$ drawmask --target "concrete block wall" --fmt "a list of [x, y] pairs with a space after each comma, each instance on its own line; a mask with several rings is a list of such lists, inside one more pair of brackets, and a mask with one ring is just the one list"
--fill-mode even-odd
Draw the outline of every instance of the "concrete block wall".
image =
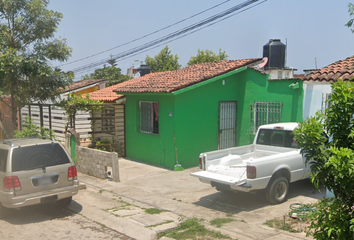
[[[118, 153], [114, 152], [109, 152], [78, 146], [77, 147], [76, 153], [78, 161], [76, 165], [79, 172], [92, 176], [102, 179], [112, 178], [113, 181], [120, 182], [119, 176]], [[107, 172], [111, 172], [108, 175]]]

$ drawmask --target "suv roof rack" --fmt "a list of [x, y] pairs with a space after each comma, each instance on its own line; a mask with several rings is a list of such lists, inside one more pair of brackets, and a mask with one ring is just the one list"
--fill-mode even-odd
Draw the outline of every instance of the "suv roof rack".
[[11, 141], [5, 140], [1, 140], [0, 143], [2, 143], [8, 145], [12, 147], [14, 146], [14, 143]]
[[0, 144], [4, 144], [12, 147], [16, 146], [19, 142], [20, 144], [27, 140], [27, 141], [31, 139], [45, 140], [49, 140], [53, 143], [57, 141], [53, 138], [41, 137], [27, 137], [25, 138], [16, 138], [10, 139], [0, 140]]

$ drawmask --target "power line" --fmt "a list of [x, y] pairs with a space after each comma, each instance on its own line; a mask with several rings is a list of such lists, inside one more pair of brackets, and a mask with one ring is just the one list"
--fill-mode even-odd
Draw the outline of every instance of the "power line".
[[[159, 45], [166, 44], [167, 41], [170, 42], [205, 28], [212, 25], [216, 23], [224, 20], [236, 14], [235, 12], [241, 9], [249, 7], [240, 12], [245, 11], [250, 8], [258, 5], [268, 0], [263, 1], [255, 5], [251, 6], [250, 5], [259, 1], [260, 0], [249, 0], [244, 2], [226, 10], [220, 13], [216, 14], [197, 23], [191, 25], [182, 29], [169, 34], [165, 36], [149, 42], [139, 46], [123, 52], [119, 54], [113, 55], [111, 58], [117, 60], [135, 54], [152, 49], [153, 46]], [[106, 63], [110, 58], [105, 58], [105, 59], [100, 60], [71, 70], [75, 73], [79, 73], [84, 72], [90, 69], [96, 68]]]
[[209, 8], [191, 16], [181, 20], [162, 28], [157, 30], [138, 38], [132, 40], [122, 44], [106, 50], [97, 53], [80, 59], [62, 64], [57, 66], [59, 67], [67, 65], [74, 63], [91, 58], [110, 51], [129, 44], [137, 41], [152, 35], [181, 23], [195, 17], [213, 9], [217, 7], [230, 1], [231, 0], [227, 0], [223, 2]]
[[[187, 33], [176, 38], [160, 44], [145, 49], [141, 51], [121, 58], [119, 58], [119, 60], [123, 60], [128, 58], [151, 50], [159, 47], [163, 45], [174, 41], [189, 35], [199, 31], [205, 28], [209, 27], [227, 19], [243, 12], [250, 9], [267, 1], [268, 0], [264, 0], [260, 2], [247, 8], [240, 11], [229, 16], [227, 16], [215, 22], [209, 24], [201, 28], [195, 30], [189, 33]], [[90, 68], [84, 71], [80, 71], [80, 73], [89, 71], [92, 68]]]

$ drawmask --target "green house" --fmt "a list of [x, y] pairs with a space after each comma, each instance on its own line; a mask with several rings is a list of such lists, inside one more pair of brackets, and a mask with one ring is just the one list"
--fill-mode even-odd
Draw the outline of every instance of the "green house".
[[157, 73], [153, 73], [118, 84], [114, 91], [126, 96], [125, 116], [126, 130], [126, 157], [131, 159], [169, 168], [174, 168], [177, 162], [185, 168], [197, 166], [199, 162], [199, 154], [203, 152], [250, 144], [259, 125], [268, 123], [298, 121], [302, 121], [302, 105], [303, 93], [302, 82], [296, 79], [278, 80], [268, 80], [269, 76], [255, 66], [263, 61], [260, 59], [246, 59], [242, 60], [232, 60], [209, 63], [203, 63], [190, 66], [173, 71]]

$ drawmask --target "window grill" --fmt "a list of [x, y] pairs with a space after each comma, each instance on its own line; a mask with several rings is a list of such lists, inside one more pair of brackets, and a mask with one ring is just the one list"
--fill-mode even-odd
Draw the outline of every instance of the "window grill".
[[322, 98], [322, 110], [325, 111], [325, 109], [329, 108], [331, 104], [331, 93], [323, 93]]
[[281, 121], [281, 113], [282, 103], [280, 102], [266, 102], [256, 101], [252, 103], [251, 104], [251, 132], [255, 134], [259, 127], [260, 126], [266, 124], [276, 123]]
[[140, 116], [140, 132], [154, 134], [158, 134], [159, 132], [159, 106], [158, 102], [145, 101], [141, 101], [139, 102]]

